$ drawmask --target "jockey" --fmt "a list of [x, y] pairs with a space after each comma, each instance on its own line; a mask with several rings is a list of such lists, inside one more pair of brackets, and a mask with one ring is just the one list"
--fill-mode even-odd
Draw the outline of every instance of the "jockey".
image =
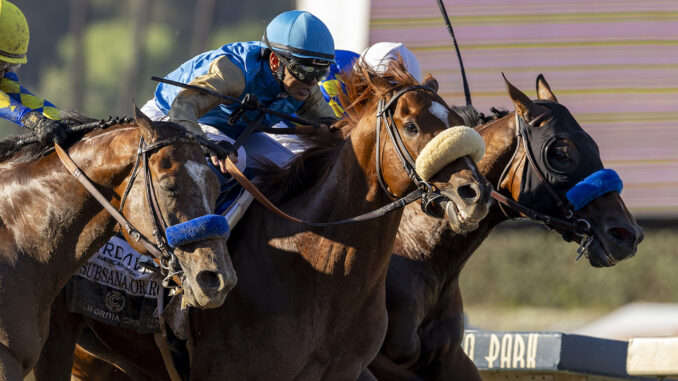
[[350, 72], [360, 56], [356, 53], [348, 50], [336, 50], [335, 55], [335, 59], [336, 63], [330, 66], [330, 70], [328, 76], [319, 83], [324, 100], [331, 106], [336, 116], [340, 118], [343, 115], [344, 111], [339, 102], [338, 97], [339, 92], [344, 86], [336, 75], [342, 72]]
[[16, 71], [21, 65], [27, 62], [26, 56], [29, 42], [29, 28], [25, 17], [19, 8], [7, 0], [0, 0], [0, 118], [8, 120], [31, 130], [45, 142], [50, 141], [56, 133], [60, 138], [64, 138], [59, 123], [59, 110], [51, 103], [32, 94], [21, 85]]
[[339, 103], [338, 98], [338, 92], [343, 85], [336, 75], [343, 71], [351, 71], [356, 62], [365, 63], [371, 67], [376, 71], [381, 73], [387, 69], [389, 61], [396, 60], [399, 55], [402, 59], [405, 67], [408, 71], [418, 82], [422, 82], [422, 75], [418, 61], [411, 51], [406, 48], [402, 43], [384, 42], [379, 42], [364, 50], [361, 55], [351, 51], [345, 50], [337, 50], [335, 55], [336, 57], [336, 63], [331, 65], [329, 75], [319, 83], [325, 100], [333, 109], [337, 117], [341, 117], [345, 112]]
[[401, 58], [407, 71], [420, 83], [423, 79], [419, 63], [414, 54], [401, 43], [391, 42], [381, 42], [373, 44], [362, 52], [360, 62], [365, 63], [371, 67], [376, 71], [380, 73], [387, 70], [389, 62]]
[[[362, 56], [350, 50], [335, 50], [335, 63], [331, 65], [328, 76], [319, 82], [320, 88], [324, 99], [333, 110], [337, 118], [341, 118], [345, 112], [340, 104], [338, 96], [339, 91], [343, 91], [343, 84], [337, 75], [342, 72], [350, 72], [358, 62], [367, 64], [379, 73], [387, 69], [389, 61], [397, 59], [400, 55], [406, 69], [418, 82], [422, 82], [422, 75], [418, 61], [412, 52], [401, 43], [387, 42], [379, 42], [364, 50]], [[267, 134], [273, 139], [297, 155], [307, 148], [305, 143], [295, 135], [289, 135]], [[285, 127], [294, 123], [282, 121], [278, 126]]]
[[[247, 94], [254, 95], [259, 103], [268, 108], [289, 115], [296, 113], [299, 117], [314, 121], [327, 117], [334, 117], [334, 112], [323, 99], [317, 82], [326, 76], [330, 65], [335, 62], [334, 41], [328, 29], [322, 21], [310, 13], [302, 11], [289, 11], [276, 16], [267, 26], [261, 41], [231, 43], [194, 57], [166, 76], [169, 79], [202, 87], [216, 92], [243, 100]], [[228, 121], [240, 104], [222, 104], [223, 100], [186, 89], [162, 83], [157, 86], [154, 99], [146, 104], [142, 110], [152, 118], [159, 119], [165, 117], [182, 125], [192, 132], [236, 139], [248, 125], [242, 119]], [[292, 157], [291, 153], [264, 134], [252, 134], [245, 143], [247, 160], [254, 164], [255, 159], [263, 157], [279, 165], [283, 165]], [[280, 118], [267, 114], [262, 123], [270, 127], [279, 122]], [[253, 120], [259, 111], [250, 109], [242, 113], [246, 119]], [[212, 157], [213, 164], [225, 172], [224, 161]]]

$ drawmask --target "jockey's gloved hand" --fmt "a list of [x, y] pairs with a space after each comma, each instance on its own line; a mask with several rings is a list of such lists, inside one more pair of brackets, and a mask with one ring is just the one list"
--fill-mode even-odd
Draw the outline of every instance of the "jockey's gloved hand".
[[210, 157], [215, 156], [220, 159], [224, 159], [228, 156], [232, 154], [237, 155], [237, 151], [233, 145], [229, 142], [225, 140], [217, 140], [205, 137], [210, 143], [206, 145], [202, 145], [202, 148], [205, 155]]
[[247, 93], [249, 94], [245, 94], [245, 95], [241, 101], [241, 104], [244, 109], [251, 110], [257, 109], [259, 105], [257, 97], [253, 94], [251, 93]]
[[68, 136], [67, 129], [59, 122], [48, 118], [39, 112], [33, 111], [25, 115], [22, 119], [22, 125], [31, 130], [34, 136], [36, 136], [42, 144], [51, 144], [55, 139], [58, 143], [63, 144], [67, 141]]

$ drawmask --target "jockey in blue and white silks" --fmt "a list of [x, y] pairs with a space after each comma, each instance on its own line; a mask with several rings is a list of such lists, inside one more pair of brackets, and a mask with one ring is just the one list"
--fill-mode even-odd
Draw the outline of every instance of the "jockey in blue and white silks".
[[[255, 41], [228, 44], [218, 49], [201, 54], [188, 61], [164, 78], [184, 83], [189, 83], [213, 90], [242, 100], [246, 94], [251, 94], [267, 108], [289, 115], [296, 112], [300, 115], [309, 116], [313, 119], [327, 114], [318, 86], [309, 87], [309, 93], [306, 99], [296, 99], [285, 91], [281, 83], [270, 68], [268, 59], [262, 52], [267, 48], [262, 42]], [[220, 104], [221, 100], [167, 84], [160, 83], [155, 94], [155, 102], [159, 109], [169, 115], [171, 119], [189, 123], [197, 116], [197, 122], [212, 126], [234, 139], [248, 126], [241, 117], [234, 126], [228, 125], [228, 119], [241, 104]], [[267, 114], [263, 123], [269, 126], [279, 122], [280, 118]], [[250, 110], [243, 113], [249, 120], [253, 120], [258, 111]]]
[[[317, 81], [326, 75], [330, 64], [334, 63], [334, 42], [329, 30], [318, 18], [307, 12], [290, 10], [279, 15], [270, 22], [265, 31], [262, 41], [230, 43], [215, 50], [203, 53], [186, 62], [165, 78], [194, 85], [242, 100], [248, 94], [254, 95], [263, 106], [287, 114], [294, 114], [312, 121], [335, 115], [332, 110], [323, 99]], [[210, 133], [236, 139], [247, 125], [242, 118], [229, 125], [228, 120], [240, 104], [222, 104], [222, 99], [162, 83], [157, 86], [154, 99], [146, 105], [143, 111], [156, 117], [167, 117], [196, 133]], [[245, 142], [248, 159], [252, 163], [260, 154], [281, 166], [292, 156], [263, 134], [255, 134]], [[279, 122], [280, 118], [267, 114], [263, 123], [269, 126]], [[253, 120], [257, 110], [248, 110], [243, 113], [247, 119]], [[215, 161], [214, 164], [223, 170], [223, 164]]]
[[[272, 20], [267, 27], [262, 41], [232, 43], [194, 57], [166, 76], [166, 78], [204, 88], [243, 100], [246, 94], [253, 94], [264, 107], [288, 114], [295, 113], [301, 117], [314, 121], [322, 117], [332, 117], [334, 113], [324, 100], [316, 82], [326, 75], [330, 64], [334, 63], [334, 42], [329, 30], [320, 20], [308, 12], [290, 11], [281, 14]], [[147, 102], [141, 110], [153, 120], [170, 120], [180, 124], [194, 133], [205, 134], [214, 139], [234, 141], [247, 125], [242, 119], [227, 123], [238, 105], [224, 105], [222, 99], [198, 93], [194, 91], [161, 83], [156, 89], [155, 97]], [[255, 133], [248, 137], [243, 146], [238, 150], [237, 165], [249, 177], [256, 176], [256, 165], [264, 158], [281, 166], [294, 156], [291, 152], [263, 133]], [[213, 157], [211, 161], [212, 169], [220, 179], [222, 192], [217, 202], [215, 213], [225, 215], [228, 227], [221, 226], [211, 233], [218, 234], [233, 227], [253, 200], [249, 194], [233, 186], [235, 182], [224, 174], [224, 161]], [[114, 238], [87, 263], [98, 266], [111, 262], [104, 257], [108, 247], [127, 251], [124, 244]], [[191, 238], [184, 231], [170, 232], [167, 237], [182, 240]], [[279, 122], [278, 118], [267, 115], [263, 123], [270, 125]], [[243, 113], [250, 121], [257, 111], [249, 110]], [[126, 271], [137, 270], [129, 267]], [[150, 299], [154, 295], [144, 295]]]
[[[335, 63], [331, 65], [328, 76], [319, 82], [320, 88], [324, 99], [334, 111], [336, 117], [341, 118], [345, 113], [339, 101], [338, 96], [340, 91], [345, 91], [343, 84], [337, 75], [342, 72], [351, 71], [358, 62], [366, 64], [379, 73], [386, 70], [390, 61], [401, 57], [405, 67], [419, 83], [423, 80], [419, 63], [414, 54], [401, 43], [387, 42], [379, 42], [364, 50], [362, 56], [348, 50], [335, 50]], [[270, 134], [269, 136], [297, 155], [307, 149], [305, 143], [295, 135], [284, 135]], [[283, 128], [292, 124], [287, 122], [283, 122], [278, 125]]]
[[[262, 41], [232, 43], [194, 57], [166, 76], [169, 79], [197, 86], [242, 100], [248, 94], [254, 95], [259, 103], [270, 109], [290, 115], [294, 114], [311, 121], [334, 116], [332, 109], [324, 100], [317, 82], [328, 74], [330, 64], [335, 62], [334, 41], [329, 31], [322, 21], [308, 12], [290, 10], [275, 17], [266, 28]], [[235, 140], [248, 125], [242, 118], [229, 125], [229, 119], [241, 104], [222, 104], [223, 100], [186, 89], [162, 83], [157, 86], [154, 98], [141, 109], [153, 119], [169, 119], [182, 125], [192, 132], [201, 134], [207, 133], [212, 139]], [[265, 134], [255, 133], [246, 140], [242, 150], [238, 151], [238, 166], [242, 169], [255, 168], [262, 158], [283, 166], [293, 157], [292, 153]], [[219, 172], [225, 172], [223, 161], [213, 157], [212, 163], [224, 186], [230, 180]], [[278, 117], [266, 114], [263, 124], [271, 126], [281, 121]], [[255, 118], [257, 110], [247, 110], [242, 114], [250, 121]], [[256, 171], [251, 170], [246, 176]]]

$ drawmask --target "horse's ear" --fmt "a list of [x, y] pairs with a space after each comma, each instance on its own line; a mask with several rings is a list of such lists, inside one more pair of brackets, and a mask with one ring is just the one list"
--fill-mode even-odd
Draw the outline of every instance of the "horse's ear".
[[437, 92], [439, 89], [439, 85], [437, 80], [433, 77], [431, 73], [428, 73], [424, 79], [422, 85], [427, 86], [432, 88]]
[[147, 116], [134, 104], [134, 114], [136, 122], [140, 129], [145, 141], [148, 143], [154, 142], [157, 138], [157, 131], [155, 130], [153, 121]]
[[544, 77], [543, 74], [539, 74], [536, 80], [536, 90], [538, 99], [547, 100], [557, 102], [557, 99], [551, 90], [550, 87]]
[[508, 81], [502, 72], [502, 76], [505, 82], [509, 95], [513, 102], [516, 110], [521, 117], [526, 120], [530, 120], [537, 116], [537, 111], [536, 106], [527, 96], [514, 86]]

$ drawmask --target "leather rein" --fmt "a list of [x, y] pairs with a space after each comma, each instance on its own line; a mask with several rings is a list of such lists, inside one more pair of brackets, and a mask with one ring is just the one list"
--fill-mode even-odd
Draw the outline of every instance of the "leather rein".
[[[135, 163], [127, 186], [123, 195], [119, 209], [115, 208], [61, 146], [55, 141], [54, 148], [61, 161], [68, 170], [119, 224], [123, 227], [130, 237], [141, 243], [144, 247], [157, 261], [160, 267], [160, 272], [164, 277], [162, 285], [167, 288], [181, 288], [181, 276], [183, 272], [173, 249], [167, 242], [165, 230], [168, 226], [161, 212], [154, 187], [148, 162], [149, 156], [155, 151], [166, 146], [196, 141], [190, 136], [177, 136], [159, 140], [148, 145], [141, 136]], [[143, 167], [146, 199], [153, 222], [153, 234], [155, 242], [153, 242], [139, 231], [133, 225], [122, 213], [125, 202], [139, 171], [140, 163]], [[153, 263], [140, 262], [141, 265], [153, 271], [158, 271]], [[179, 287], [170, 285], [170, 280], [174, 280]]]
[[[379, 101], [377, 112], [376, 137], [376, 151], [377, 177], [382, 188], [394, 201], [376, 210], [351, 218], [330, 222], [316, 222], [300, 219], [289, 215], [278, 208], [255, 187], [227, 156], [225, 160], [227, 172], [257, 200], [265, 207], [277, 215], [287, 220], [311, 226], [324, 227], [365, 221], [378, 218], [392, 211], [405, 206], [421, 198], [422, 210], [428, 214], [432, 214], [432, 205], [434, 201], [444, 197], [437, 191], [433, 185], [420, 178], [415, 169], [415, 163], [401, 139], [394, 122], [391, 108], [401, 96], [410, 91], [421, 90], [429, 91], [437, 96], [435, 90], [427, 86], [415, 85], [404, 88], [393, 95], [388, 102]], [[417, 189], [400, 198], [390, 193], [382, 174], [380, 156], [380, 133], [382, 123], [386, 125], [388, 135], [394, 145], [396, 153], [408, 175], [417, 186]], [[220, 147], [214, 147], [212, 142], [200, 142], [207, 145], [216, 152], [225, 151]], [[239, 139], [233, 146], [237, 146]], [[258, 117], [254, 122], [258, 122]], [[256, 130], [256, 126], [251, 129]]]
[[495, 189], [499, 189], [503, 180], [506, 176], [516, 157], [520, 147], [522, 145], [529, 164], [563, 213], [564, 218], [560, 218], [548, 215], [523, 205], [493, 189], [491, 196], [498, 202], [503, 214], [510, 219], [514, 219], [505, 211], [504, 206], [508, 207], [532, 220], [543, 224], [552, 229], [571, 233], [582, 238], [577, 253], [579, 254], [578, 259], [583, 255], [588, 247], [593, 241], [595, 236], [592, 232], [590, 223], [586, 219], [580, 218], [576, 218], [572, 209], [568, 207], [568, 204], [564, 203], [557, 193], [543, 175], [538, 166], [530, 148], [531, 146], [527, 135], [522, 132], [522, 124], [519, 122], [522, 120], [530, 126], [535, 127], [538, 122], [551, 115], [550, 109], [528, 121], [525, 120], [515, 111], [515, 134], [517, 141], [516, 147], [509, 161], [502, 172]]

